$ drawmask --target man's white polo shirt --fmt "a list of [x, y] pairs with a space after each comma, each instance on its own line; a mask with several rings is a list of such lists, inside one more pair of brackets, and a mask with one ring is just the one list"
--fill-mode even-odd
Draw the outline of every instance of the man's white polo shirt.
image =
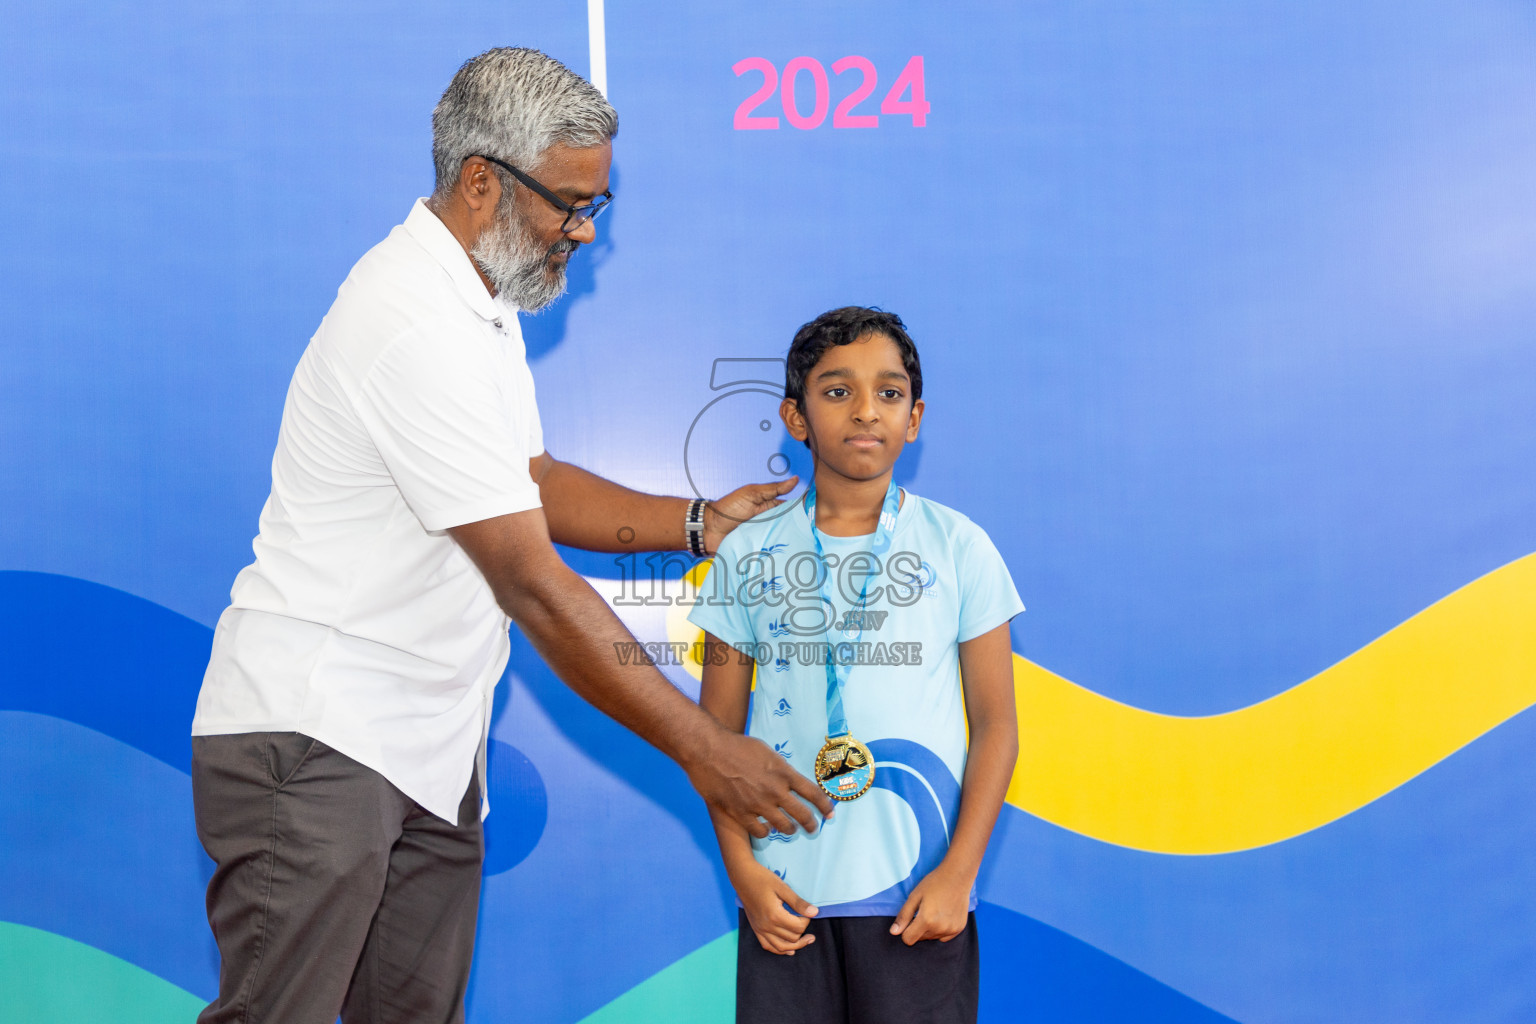
[[275, 731], [302, 731], [375, 770], [435, 816], [455, 820], [486, 730], [491, 692], [509, 657], [508, 621], [480, 572], [446, 531], [451, 527], [540, 506], [527, 462], [544, 449], [534, 390], [515, 310], [489, 294], [459, 242], [420, 200], [406, 219], [355, 265], [298, 364], [287, 396], [253, 563], [240, 572], [218, 625], [192, 728], [193, 735]]

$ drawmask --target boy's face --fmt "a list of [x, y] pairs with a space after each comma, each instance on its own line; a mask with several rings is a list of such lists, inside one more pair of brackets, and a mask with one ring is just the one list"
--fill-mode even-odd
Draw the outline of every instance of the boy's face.
[[861, 481], [878, 478], [890, 471], [907, 442], [917, 439], [924, 403], [911, 397], [911, 383], [896, 343], [882, 334], [869, 334], [850, 344], [830, 347], [806, 375], [803, 413], [792, 399], [784, 399], [780, 414], [791, 436], [808, 443], [819, 465], [849, 480]]

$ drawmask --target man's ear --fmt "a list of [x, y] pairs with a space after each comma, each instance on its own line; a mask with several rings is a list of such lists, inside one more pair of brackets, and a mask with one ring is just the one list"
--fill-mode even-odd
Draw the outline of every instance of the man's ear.
[[906, 433], [906, 441], [910, 443], [917, 438], [925, 406], [922, 399], [916, 399], [913, 404], [909, 417]]
[[493, 172], [488, 162], [479, 156], [470, 156], [462, 163], [456, 192], [465, 204], [473, 211], [494, 210], [501, 194], [500, 180]]
[[785, 427], [792, 437], [801, 442], [806, 442], [808, 435], [808, 426], [802, 412], [794, 399], [786, 397], [781, 403], [779, 412]]

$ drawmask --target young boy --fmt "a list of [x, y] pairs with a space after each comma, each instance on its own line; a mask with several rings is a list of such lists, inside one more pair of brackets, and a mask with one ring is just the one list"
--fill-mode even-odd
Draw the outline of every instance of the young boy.
[[970, 1022], [976, 1019], [980, 960], [974, 918], [976, 874], [1015, 765], [1017, 742], [1008, 623], [1023, 607], [1002, 559], [984, 532], [961, 514], [896, 487], [891, 474], [904, 445], [916, 438], [924, 409], [919, 356], [899, 317], [877, 310], [851, 306], [826, 313], [798, 330], [788, 354], [782, 421], [815, 457], [814, 481], [804, 500], [765, 512], [728, 534], [716, 555], [706, 593], [689, 618], [707, 632], [701, 704], [727, 726], [763, 739], [840, 802], [819, 831], [752, 838], [739, 821], [714, 819], [724, 863], [741, 903], [737, 987], [737, 1022]]

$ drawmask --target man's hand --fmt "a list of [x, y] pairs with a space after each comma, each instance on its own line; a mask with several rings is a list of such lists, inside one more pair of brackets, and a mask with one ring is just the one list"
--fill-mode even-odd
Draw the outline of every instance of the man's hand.
[[704, 547], [709, 552], [714, 554], [725, 535], [737, 526], [764, 511], [782, 504], [779, 498], [794, 488], [798, 481], [798, 476], [792, 476], [778, 483], [745, 485], [714, 501], [706, 504], [704, 519]]
[[924, 939], [936, 939], [945, 943], [962, 932], [968, 924], [970, 890], [974, 880], [942, 864], [921, 880], [906, 900], [890, 929], [891, 934], [900, 936], [903, 942], [910, 946]]
[[771, 828], [785, 834], [794, 834], [797, 822], [808, 832], [814, 832], [818, 824], [812, 806], [824, 815], [832, 813], [832, 801], [818, 785], [795, 770], [763, 742], [720, 727], [709, 739], [703, 755], [684, 764], [691, 783], [714, 812], [737, 824], [757, 838], [766, 838]]
[[614, 654], [620, 646], [637, 642], [588, 583], [566, 566], [551, 546], [542, 510], [535, 509], [455, 527], [450, 532], [487, 580], [501, 606], [563, 682], [583, 698], [678, 761], [711, 808], [753, 834], [766, 837], [768, 825], [793, 834], [797, 820], [812, 832], [817, 824], [812, 809], [796, 792], [827, 814], [832, 803], [812, 781], [800, 775], [766, 745], [729, 730], [648, 664], [624, 664]]
[[790, 955], [814, 941], [814, 935], [804, 934], [810, 919], [818, 913], [818, 909], [801, 898], [778, 875], [750, 859], [731, 874], [731, 879], [751, 928], [764, 949], [775, 954]]

